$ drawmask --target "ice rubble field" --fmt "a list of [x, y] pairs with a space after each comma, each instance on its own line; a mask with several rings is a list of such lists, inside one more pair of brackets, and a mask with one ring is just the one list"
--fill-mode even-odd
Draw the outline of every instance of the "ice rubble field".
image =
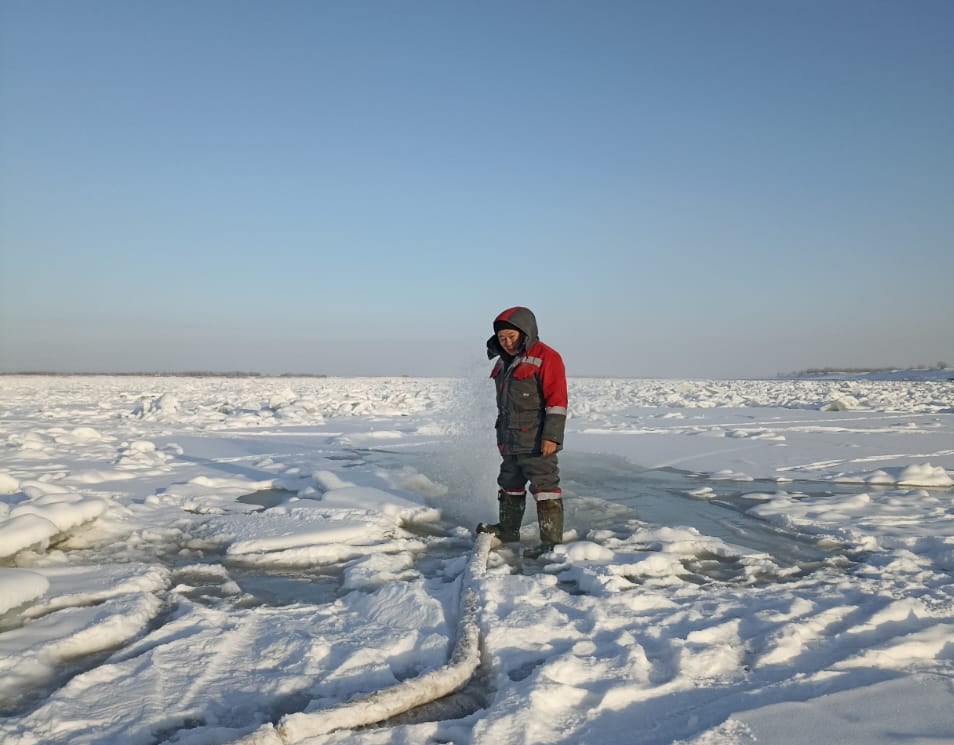
[[[211, 745], [234, 742], [288, 713], [318, 710], [442, 667], [456, 638], [461, 579], [473, 542], [467, 527], [495, 513], [492, 392], [484, 379], [0, 377], [0, 743], [9, 744]], [[509, 547], [494, 552], [479, 586], [482, 665], [475, 681], [441, 707], [380, 726], [305, 738], [306, 743], [638, 743], [643, 744], [952, 743], [954, 735], [954, 382], [938, 380], [672, 381], [573, 379], [566, 455], [620, 456], [643, 468], [683, 470], [696, 484], [683, 497], [721, 507], [718, 485], [732, 483], [746, 520], [827, 553], [809, 567], [678, 524], [654, 524], [626, 515], [587, 532], [568, 525], [567, 542], [544, 561], [525, 565]], [[596, 493], [567, 494], [579, 509], [616, 514]], [[524, 527], [525, 543], [535, 536], [532, 505]]]

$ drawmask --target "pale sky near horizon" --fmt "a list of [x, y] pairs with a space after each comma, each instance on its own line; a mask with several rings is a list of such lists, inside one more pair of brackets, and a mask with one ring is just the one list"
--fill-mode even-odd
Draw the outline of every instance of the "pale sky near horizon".
[[247, 2], [0, 1], [0, 371], [244, 370], [271, 373], [455, 375], [487, 366], [483, 348], [496, 312], [519, 303], [536, 311], [543, 339], [562, 352], [571, 375], [756, 377], [811, 367], [954, 364], [954, 5], [944, 0], [585, 2]]

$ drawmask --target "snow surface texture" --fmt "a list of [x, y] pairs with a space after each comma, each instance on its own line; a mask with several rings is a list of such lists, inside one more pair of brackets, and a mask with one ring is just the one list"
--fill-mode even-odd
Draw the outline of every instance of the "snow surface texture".
[[[470, 525], [496, 514], [492, 391], [483, 375], [473, 380], [3, 377], [0, 387], [0, 742], [36, 745], [217, 745], [257, 737], [304, 743], [624, 743], [699, 745], [954, 742], [954, 384], [947, 380], [640, 381], [572, 379], [566, 453], [561, 456], [568, 512], [566, 542], [540, 562], [522, 562], [512, 546], [491, 552], [486, 571], [474, 571]], [[353, 730], [352, 712], [383, 718], [461, 684], [460, 693], [374, 727]], [[536, 539], [532, 504], [523, 527], [524, 545]], [[468, 683], [475, 643], [482, 638], [480, 668]], [[368, 704], [389, 697], [389, 706], [373, 716]]]

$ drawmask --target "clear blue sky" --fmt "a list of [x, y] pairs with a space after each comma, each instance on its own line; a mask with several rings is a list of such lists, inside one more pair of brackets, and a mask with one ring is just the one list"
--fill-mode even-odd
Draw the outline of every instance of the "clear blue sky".
[[203, 0], [198, 2], [0, 0], [0, 370], [242, 370], [344, 374], [458, 374], [480, 366], [493, 315], [512, 304], [529, 305], [538, 315], [542, 338], [564, 353], [570, 373], [648, 376], [755, 376], [808, 367], [954, 363], [954, 3], [948, 0], [581, 2], [255, 2]]

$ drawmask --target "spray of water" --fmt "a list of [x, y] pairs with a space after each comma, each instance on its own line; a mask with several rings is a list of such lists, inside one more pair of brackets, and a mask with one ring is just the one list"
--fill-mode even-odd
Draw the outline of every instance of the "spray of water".
[[499, 455], [495, 444], [494, 423], [496, 416], [493, 387], [484, 365], [451, 382], [447, 404], [442, 418], [446, 431], [446, 438], [442, 447], [438, 448], [423, 468], [432, 478], [447, 486], [448, 494], [433, 501], [442, 511], [447, 520], [471, 527], [480, 521], [495, 521], [497, 516], [496, 481], [499, 468]]

